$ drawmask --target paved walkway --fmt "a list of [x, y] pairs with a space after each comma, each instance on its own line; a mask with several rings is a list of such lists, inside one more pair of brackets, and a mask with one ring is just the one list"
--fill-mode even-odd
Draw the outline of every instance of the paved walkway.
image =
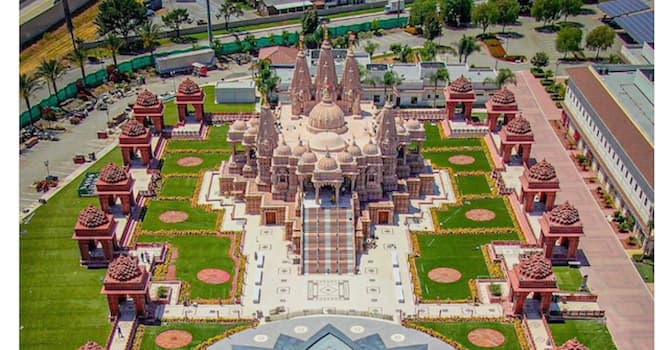
[[555, 166], [560, 180], [561, 191], [557, 196], [556, 204], [562, 203], [566, 200], [575, 205], [579, 211], [585, 232], [580, 247], [583, 251], [579, 258], [584, 262], [581, 273], [589, 275], [589, 287], [593, 293], [599, 295], [599, 305], [606, 311], [608, 327], [619, 349], [629, 350], [634, 349], [641, 350], [652, 349], [654, 345], [654, 309], [653, 298], [594, 199], [547, 120], [560, 118], [560, 113], [537, 80], [527, 71], [517, 72], [518, 87], [513, 87], [519, 105], [524, 115], [531, 123], [537, 142], [533, 147], [533, 158], [540, 159], [545, 158]]

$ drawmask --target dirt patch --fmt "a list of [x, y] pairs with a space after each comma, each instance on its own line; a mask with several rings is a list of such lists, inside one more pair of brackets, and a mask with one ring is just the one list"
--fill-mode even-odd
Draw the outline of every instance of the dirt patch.
[[180, 158], [177, 162], [178, 165], [184, 167], [193, 167], [201, 165], [203, 163], [203, 159], [198, 157], [183, 157], [185, 158]]
[[452, 283], [458, 281], [463, 276], [457, 269], [443, 267], [439, 267], [429, 271], [428, 276], [432, 281], [439, 283]]
[[468, 334], [468, 339], [473, 345], [481, 347], [490, 348], [497, 347], [505, 343], [505, 339], [504, 335], [500, 332], [496, 330], [487, 328], [479, 328], [472, 331]]
[[155, 340], [156, 345], [166, 349], [175, 349], [184, 347], [188, 345], [192, 342], [192, 336], [189, 332], [181, 330], [169, 330], [159, 334]]
[[493, 220], [496, 216], [496, 215], [493, 211], [486, 209], [474, 209], [467, 211], [465, 214], [466, 218], [467, 218], [473, 221], [488, 221]]
[[205, 269], [198, 271], [197, 278], [201, 281], [208, 284], [222, 284], [230, 280], [231, 277], [229, 273], [223, 270], [219, 269]]
[[160, 221], [164, 222], [165, 223], [176, 223], [186, 221], [189, 217], [187, 213], [182, 211], [166, 211], [159, 216]]
[[460, 165], [467, 165], [471, 164], [475, 162], [475, 158], [471, 156], [465, 155], [455, 155], [450, 157], [449, 156], [448, 160], [451, 164]]

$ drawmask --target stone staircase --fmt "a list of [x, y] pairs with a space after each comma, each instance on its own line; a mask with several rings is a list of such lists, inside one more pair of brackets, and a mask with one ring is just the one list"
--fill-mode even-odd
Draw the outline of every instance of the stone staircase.
[[340, 274], [355, 273], [356, 258], [354, 236], [354, 213], [352, 208], [336, 208], [304, 207], [303, 212], [302, 259], [302, 269], [304, 274], [323, 273]]

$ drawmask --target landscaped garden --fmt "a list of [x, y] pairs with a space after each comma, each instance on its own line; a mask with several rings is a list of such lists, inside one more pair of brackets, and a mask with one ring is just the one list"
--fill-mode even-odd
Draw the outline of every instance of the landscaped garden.
[[198, 181], [198, 177], [184, 177], [172, 176], [174, 177], [169, 177], [164, 180], [164, 184], [160, 194], [160, 198], [171, 197], [184, 197], [191, 198], [194, 194]]
[[198, 151], [205, 150], [213, 152], [220, 151], [220, 150], [227, 151], [231, 150], [231, 146], [226, 141], [227, 135], [229, 128], [229, 123], [216, 126], [212, 126], [208, 128], [207, 138], [203, 140], [192, 140], [174, 139], [170, 140], [168, 149], [173, 152], [178, 151]]
[[148, 205], [147, 211], [144, 218], [141, 229], [144, 231], [214, 231], [218, 230], [219, 216], [223, 216], [223, 210], [218, 210], [214, 211], [199, 207], [192, 207], [191, 201], [169, 200], [151, 200]]
[[423, 146], [424, 149], [437, 148], [466, 147], [482, 147], [482, 142], [481, 138], [443, 138], [437, 124], [426, 123], [424, 124], [426, 136]]
[[434, 223], [436, 230], [462, 229], [489, 228], [516, 228], [509, 209], [503, 197], [494, 197], [491, 198], [465, 199], [462, 204], [457, 206], [453, 205], [435, 209], [437, 216]]
[[437, 152], [429, 151], [423, 152], [423, 157], [430, 159], [432, 163], [437, 167], [446, 168], [444, 167], [450, 168], [455, 172], [482, 171], [486, 171], [490, 172], [492, 170], [490, 161], [486, 156], [483, 150], [470, 150], [464, 149], [460, 150], [452, 149]]
[[553, 269], [554, 273], [556, 276], [559, 289], [563, 291], [578, 291], [581, 286], [583, 279], [582, 275], [579, 269], [567, 266], [554, 266]]
[[[227, 331], [236, 327], [247, 325], [249, 324], [246, 322], [235, 323], [203, 322], [197, 323], [172, 323], [155, 326], [143, 326], [143, 336], [141, 340], [141, 350], [163, 349], [190, 350], [195, 349], [196, 347], [212, 337], [222, 334]], [[180, 343], [173, 343], [169, 346], [165, 348], [157, 344], [167, 345], [163, 339], [172, 334], [174, 340], [180, 341]], [[188, 344], [180, 347], [172, 347], [186, 343]], [[162, 332], [175, 331], [168, 333]]]
[[613, 350], [617, 349], [606, 325], [594, 320], [568, 320], [563, 323], [550, 323], [549, 326], [556, 345], [561, 345], [569, 339], [576, 338], [591, 350], [596, 349]]
[[644, 257], [640, 254], [636, 254], [638, 255], [633, 255], [633, 258], [635, 266], [645, 282], [650, 283], [654, 283], [654, 261], [652, 257]]
[[[204, 86], [202, 89], [205, 95], [204, 106], [204, 111], [212, 113], [220, 112], [233, 113], [237, 113], [241, 112], [248, 113], [255, 111], [255, 103], [247, 104], [248, 103], [233, 104], [215, 104], [215, 86]], [[178, 123], [178, 108], [173, 100], [165, 103], [164, 120], [165, 125], [174, 125]]]
[[488, 194], [492, 192], [487, 179], [485, 175], [471, 175], [459, 176], [455, 175], [456, 181], [459, 188], [460, 192], [463, 196], [467, 195]]
[[[456, 300], [465, 299], [471, 297], [471, 292], [467, 281], [483, 276], [489, 276], [489, 271], [480, 248], [486, 244], [498, 240], [518, 240], [517, 233], [507, 234], [417, 234], [420, 256], [415, 261], [421, 287], [423, 299], [432, 300], [438, 299], [443, 300], [449, 299]], [[435, 282], [432, 278], [438, 279], [438, 270], [431, 272], [437, 268], [446, 268], [453, 269], [447, 271], [439, 270], [444, 273], [450, 272], [446, 283]]]
[[193, 152], [171, 152], [167, 151], [164, 159], [164, 163], [162, 169], [162, 174], [168, 175], [173, 174], [196, 174], [203, 170], [214, 170], [218, 168], [223, 160], [229, 158], [229, 153], [217, 152], [213, 153]]
[[[82, 174], [65, 187], [55, 196], [35, 211], [34, 215], [24, 224], [20, 225], [19, 249], [20, 307], [20, 339], [21, 347], [27, 349], [60, 350], [69, 350], [77, 348], [90, 339], [104, 345], [113, 325], [108, 320], [108, 305], [105, 297], [100, 294], [101, 282], [106, 273], [106, 269], [90, 269], [80, 266], [80, 253], [76, 243], [72, 239], [72, 232], [80, 211], [91, 204], [99, 206], [98, 197], [79, 197], [77, 191], [84, 174]], [[110, 162], [122, 165], [121, 152], [116, 148], [93, 165], [89, 171], [98, 171]]]
[[514, 323], [508, 322], [494, 322], [466, 321], [464, 322], [414, 322], [414, 325], [424, 328], [432, 330], [448, 339], [456, 342], [471, 350], [485, 350], [490, 348], [501, 350], [522, 350]]

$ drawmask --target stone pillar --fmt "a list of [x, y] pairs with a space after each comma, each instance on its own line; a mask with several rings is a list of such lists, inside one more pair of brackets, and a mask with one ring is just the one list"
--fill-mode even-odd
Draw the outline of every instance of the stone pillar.
[[203, 104], [194, 104], [195, 114], [197, 121], [203, 121], [204, 119], [204, 111]]
[[512, 112], [510, 113], [505, 113], [504, 116], [504, 125], [507, 125], [516, 115], [516, 113]]
[[134, 200], [132, 194], [132, 193], [128, 194], [124, 194], [120, 196], [123, 214], [127, 215], [131, 212], [131, 208], [134, 204]]
[[179, 104], [178, 106], [179, 122], [185, 122], [187, 114], [187, 104]]
[[528, 191], [524, 191], [523, 194], [524, 210], [529, 213], [532, 212], [534, 201], [534, 197], [536, 193]]
[[340, 184], [339, 184], [335, 186], [335, 193], [336, 203], [336, 207], [339, 207], [340, 199]]
[[137, 316], [141, 317], [145, 317], [146, 315], [146, 296], [143, 294], [138, 294], [136, 295], [132, 295], [135, 305]]
[[446, 113], [447, 121], [452, 121], [450, 120], [454, 119], [455, 113], [456, 102], [447, 102], [446, 105]]
[[144, 165], [148, 165], [152, 159], [153, 157], [152, 150], [150, 145], [146, 146], [148, 147], [142, 147], [140, 150], [141, 154], [142, 162]]
[[473, 106], [473, 102], [464, 102], [465, 114], [466, 121], [467, 120], [471, 120]]
[[109, 308], [110, 310], [110, 314], [112, 317], [116, 317], [120, 315], [120, 311], [119, 298], [117, 295], [107, 295]]
[[110, 208], [112, 204], [111, 199], [114, 197], [111, 195], [98, 195], [99, 199], [101, 208], [103, 211], [108, 213], [110, 212]]
[[547, 313], [549, 310], [552, 298], [552, 293], [550, 292], [543, 292], [545, 293], [541, 293], [541, 304], [540, 309], [542, 313]]
[[114, 249], [112, 240], [104, 240], [106, 241], [101, 241], [101, 243], [104, 254], [106, 260], [111, 261], [113, 258]]
[[499, 114], [500, 113], [488, 113], [487, 118], [488, 128], [489, 126], [489, 132], [493, 133], [496, 130], [497, 126], [497, 121]]
[[124, 165], [127, 165], [131, 163], [131, 157], [132, 147], [122, 147], [121, 145], [121, 149], [123, 161]]
[[135, 115], [135, 119], [142, 125], [146, 127], [148, 126], [147, 123], [147, 117], [142, 115]]
[[542, 238], [543, 241], [542, 246], [544, 250], [544, 255], [545, 257], [550, 259], [553, 255], [553, 251], [555, 246], [556, 240], [552, 238]]
[[157, 117], [152, 117], [152, 119], [154, 126], [155, 129], [158, 133], [161, 132], [164, 126], [163, 123], [163, 117], [161, 116], [155, 116]]
[[548, 211], [552, 209], [553, 209], [556, 197], [556, 192], [551, 192], [546, 194], [546, 197], [545, 210]]
[[567, 258], [570, 259], [576, 259], [576, 256], [578, 248], [579, 241], [579, 237], [570, 237], [572, 238], [568, 238], [568, 247]]
[[531, 150], [532, 146], [531, 144], [523, 144], [522, 146], [521, 144], [522, 150], [522, 159], [525, 165], [527, 166], [529, 165], [530, 157]]
[[503, 163], [507, 164], [509, 163], [511, 159], [512, 149], [513, 145], [511, 144], [501, 144], [501, 152]]
[[315, 187], [315, 197], [316, 203], [321, 204], [320, 199], [319, 191], [320, 187], [320, 186], [316, 184]]
[[513, 313], [516, 314], [522, 314], [526, 298], [527, 298], [527, 293], [521, 292], [517, 292], [516, 294], [515, 292], [516, 299], [514, 302]]
[[82, 261], [90, 260], [89, 243], [89, 241], [85, 240], [79, 240], [78, 242]]

